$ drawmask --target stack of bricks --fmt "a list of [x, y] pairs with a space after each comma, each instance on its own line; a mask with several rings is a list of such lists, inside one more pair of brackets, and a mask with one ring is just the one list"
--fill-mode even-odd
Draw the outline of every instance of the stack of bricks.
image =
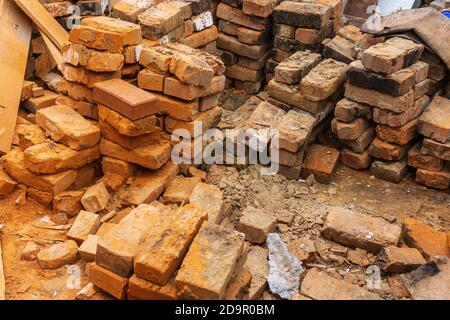
[[221, 2], [218, 6], [217, 11], [219, 35], [217, 45], [220, 55], [226, 66], [226, 74], [228, 82], [227, 86], [232, 87], [233, 83], [236, 88], [241, 89], [250, 94], [255, 94], [263, 87], [266, 61], [272, 56], [271, 21], [271, 16], [273, 8], [277, 2], [276, 0], [227, 0]]
[[[170, 134], [177, 130], [183, 130], [188, 133], [192, 139], [200, 136], [208, 129], [216, 126], [222, 117], [222, 110], [218, 105], [219, 94], [223, 91], [225, 86], [224, 65], [217, 57], [206, 52], [191, 48], [185, 45], [177, 43], [170, 43], [165, 46], [149, 47], [143, 47], [140, 53], [139, 63], [145, 68], [138, 75], [138, 87], [151, 92], [158, 104], [159, 119], [166, 132]], [[196, 156], [192, 152], [190, 156], [182, 155], [189, 161]]]
[[63, 76], [50, 72], [39, 77], [54, 91], [62, 95], [56, 99], [55, 103], [70, 106], [84, 116], [98, 121], [98, 114], [97, 107], [93, 98], [93, 88], [96, 83], [112, 79], [126, 78], [133, 82], [141, 68], [137, 62], [136, 53], [138, 47], [142, 40], [141, 31], [138, 25], [107, 17], [99, 16], [84, 19], [81, 25], [74, 27], [69, 35], [69, 43], [63, 47], [62, 52], [64, 62], [59, 68]]
[[316, 1], [312, 3], [288, 1], [284, 1], [273, 10], [273, 20], [274, 24], [273, 29], [274, 41], [273, 58], [267, 62], [266, 72], [269, 79], [273, 78], [273, 71], [276, 65], [298, 51], [303, 51], [320, 52], [322, 41], [333, 34], [335, 21], [330, 18], [337, 16], [341, 9], [342, 5], [340, 1], [321, 1], [328, 3], [324, 5]]
[[73, 26], [79, 23], [83, 18], [91, 16], [100, 16], [106, 14], [106, 8], [108, 3], [103, 0], [73, 0], [69, 1], [53, 0], [42, 0], [40, 1], [50, 14], [67, 30], [71, 30]]
[[113, 15], [129, 21], [133, 21], [137, 22], [141, 25], [143, 37], [148, 40], [145, 43], [154, 45], [165, 44], [169, 42], [180, 42], [191, 47], [214, 53], [216, 50], [217, 28], [214, 24], [213, 14], [210, 10], [212, 4], [207, 0], [176, 0], [167, 2], [157, 1], [151, 2], [148, 7], [136, 11], [127, 18], [128, 11], [121, 6], [130, 6], [127, 2], [121, 1], [114, 6]]
[[[157, 202], [141, 205], [134, 209], [102, 235], [98, 237], [96, 249], [93, 256], [95, 262], [89, 264], [88, 272], [90, 284], [118, 299], [143, 300], [206, 299], [211, 300], [229, 298], [236, 289], [250, 285], [250, 277], [242, 284], [241, 275], [243, 268], [245, 245], [245, 236], [241, 233], [210, 222], [206, 211], [196, 204], [190, 204], [174, 209]], [[200, 263], [202, 268], [198, 269]]]
[[[333, 111], [336, 103], [342, 95], [344, 79], [348, 68], [346, 64], [330, 59], [322, 60], [320, 54], [299, 51], [280, 63], [274, 70], [275, 74], [273, 79], [268, 83], [268, 91], [269, 97], [266, 102], [276, 108], [286, 111], [286, 115], [281, 118], [279, 128], [279, 155], [280, 173], [290, 179], [298, 179], [302, 170], [303, 159], [308, 142], [313, 141], [318, 134], [329, 122], [329, 116]], [[324, 174], [312, 167], [303, 169], [304, 173], [308, 172], [321, 177], [329, 176], [321, 181], [328, 182], [335, 165], [333, 164], [330, 172]]]
[[[430, 101], [429, 94], [434, 93], [429, 76], [429, 64], [419, 60], [424, 49], [423, 45], [396, 36], [383, 43], [377, 44], [364, 51], [360, 60], [352, 62], [348, 71], [345, 98], [338, 102], [331, 128], [345, 146], [341, 153], [341, 162], [345, 165], [355, 169], [365, 169], [370, 167], [373, 175], [378, 178], [393, 182], [399, 182], [408, 170], [407, 156], [408, 152], [418, 139], [419, 134], [418, 127], [420, 116], [426, 108]], [[417, 155], [418, 145], [409, 152]]]
[[100, 154], [99, 142], [100, 138], [100, 131], [97, 126], [84, 118], [70, 107], [61, 105], [57, 105], [37, 110], [35, 120], [37, 124], [33, 124], [20, 117], [16, 129], [17, 147], [13, 147], [11, 151], [2, 157], [2, 164], [3, 168], [9, 176], [19, 183], [27, 186], [26, 196], [33, 200], [50, 209], [52, 208], [53, 199], [67, 190], [78, 190], [90, 185], [95, 182], [97, 165]]

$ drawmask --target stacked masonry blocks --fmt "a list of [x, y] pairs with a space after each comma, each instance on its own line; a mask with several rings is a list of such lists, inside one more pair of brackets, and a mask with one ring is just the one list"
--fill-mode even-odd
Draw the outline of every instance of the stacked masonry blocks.
[[273, 10], [273, 20], [274, 24], [273, 28], [274, 46], [272, 59], [268, 60], [266, 68], [266, 77], [270, 80], [273, 76], [273, 70], [276, 65], [297, 51], [303, 51], [320, 52], [322, 41], [331, 36], [340, 24], [339, 19], [342, 9], [342, 1], [317, 1], [284, 1]]
[[271, 57], [272, 53], [271, 26], [272, 28], [271, 16], [273, 7], [277, 4], [276, 0], [227, 0], [221, 2], [218, 6], [217, 11], [219, 35], [217, 45], [221, 58], [227, 67], [225, 73], [230, 87], [234, 83], [235, 87], [243, 90], [249, 94], [255, 94], [263, 87], [265, 62]]
[[[179, 130], [187, 131], [192, 139], [196, 138], [208, 129], [215, 127], [221, 119], [222, 110], [218, 105], [218, 99], [225, 86], [224, 65], [217, 57], [206, 52], [191, 48], [183, 44], [173, 43], [165, 46], [145, 47], [141, 50], [139, 62], [144, 68], [138, 75], [138, 84], [140, 88], [151, 92], [157, 101], [161, 125], [169, 134]], [[191, 155], [178, 154], [189, 161], [197, 155], [193, 153], [202, 151], [192, 148]], [[189, 143], [186, 139], [183, 143]]]
[[[193, 48], [197, 48], [212, 53], [216, 52], [217, 28], [214, 24], [214, 19], [211, 6], [211, 2], [207, 0], [189, 0], [157, 1], [149, 2], [147, 7], [141, 8], [125, 19], [131, 21], [136, 21], [141, 25], [143, 36], [149, 42], [161, 44], [172, 42], [180, 42]], [[124, 5], [129, 6], [126, 1], [122, 1], [114, 5], [113, 16], [122, 17], [123, 13], [119, 13]]]
[[[312, 174], [325, 183], [329, 182], [329, 178], [333, 172], [337, 158], [336, 153], [319, 146], [311, 146], [311, 155], [306, 157], [304, 169], [302, 169], [305, 151], [309, 142], [315, 139], [318, 133], [329, 121], [328, 116], [332, 112], [337, 100], [342, 96], [342, 87], [347, 69], [347, 65], [331, 59], [323, 60], [319, 54], [299, 51], [280, 63], [274, 70], [274, 78], [268, 83], [268, 90], [269, 98], [258, 106], [252, 116], [253, 119], [263, 108], [271, 109], [274, 114], [277, 110], [282, 113], [278, 118], [278, 123], [274, 123], [278, 117], [272, 116], [271, 126], [279, 129], [279, 155], [280, 173], [284, 175], [289, 179], [298, 179], [301, 172], [304, 177]], [[330, 169], [325, 169], [325, 164], [321, 169], [317, 164], [319, 160], [313, 154], [322, 154], [329, 155]]]
[[[345, 165], [355, 169], [365, 169], [370, 167], [373, 175], [379, 178], [393, 182], [399, 182], [407, 172], [408, 165], [417, 168], [416, 181], [435, 188], [446, 189], [449, 184], [449, 175], [446, 155], [448, 140], [447, 136], [449, 125], [446, 111], [449, 105], [448, 100], [439, 96], [429, 99], [436, 91], [436, 83], [444, 78], [446, 72], [440, 72], [439, 64], [435, 65], [434, 84], [430, 76], [430, 64], [420, 60], [424, 49], [422, 45], [406, 39], [396, 37], [370, 47], [362, 53], [361, 59], [351, 63], [347, 75], [345, 98], [337, 103], [331, 128], [344, 145], [341, 155], [341, 160]], [[428, 148], [429, 143], [437, 147], [438, 151], [433, 147]]]

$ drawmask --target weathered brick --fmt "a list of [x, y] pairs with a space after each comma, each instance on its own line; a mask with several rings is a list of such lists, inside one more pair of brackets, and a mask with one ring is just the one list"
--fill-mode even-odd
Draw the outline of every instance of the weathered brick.
[[375, 160], [372, 164], [369, 172], [377, 178], [391, 182], [396, 183], [400, 182], [405, 175], [408, 170], [408, 167], [406, 161], [406, 157], [398, 161], [391, 161]]
[[360, 60], [352, 62], [347, 73], [347, 78], [349, 83], [360, 86], [365, 88], [374, 90], [394, 96], [399, 96], [405, 94], [413, 88], [415, 84], [415, 73], [408, 69], [402, 69], [391, 74], [387, 75], [379, 74], [365, 70], [365, 69]]
[[279, 148], [284, 149], [291, 152], [296, 152], [305, 145], [316, 122], [316, 118], [309, 113], [301, 111], [295, 111], [291, 110], [283, 117], [278, 128], [279, 132]]
[[301, 52], [297, 52], [285, 60], [280, 63], [275, 69], [275, 80], [282, 83], [291, 84], [296, 84], [300, 83], [301, 79], [305, 77], [312, 69], [318, 65], [321, 60], [321, 56], [315, 53]]
[[168, 161], [170, 157], [170, 144], [166, 142], [162, 142], [158, 144], [137, 148], [138, 149], [129, 150], [115, 143], [106, 139], [102, 139], [100, 143], [100, 153], [107, 156], [120, 159], [129, 162], [140, 165], [146, 168], [154, 170], [158, 169]]
[[376, 158], [390, 161], [394, 160], [398, 160], [402, 159], [409, 149], [410, 143], [403, 145], [398, 145], [387, 142], [382, 140], [378, 138], [375, 138], [369, 147], [369, 154]]
[[450, 142], [445, 143], [441, 143], [431, 139], [427, 138], [426, 137], [423, 141], [420, 151], [421, 154], [434, 156], [440, 159], [449, 161], [450, 159]]
[[225, 76], [215, 76], [207, 87], [195, 87], [184, 83], [172, 77], [168, 77], [165, 79], [164, 90], [164, 94], [185, 100], [190, 101], [200, 97], [204, 97], [213, 94], [223, 91], [225, 84]]
[[418, 136], [417, 128], [418, 120], [414, 119], [403, 126], [397, 128], [393, 128], [388, 126], [382, 125], [376, 125], [377, 137], [387, 142], [396, 144], [401, 145], [405, 145], [416, 137]]
[[355, 140], [359, 138], [363, 132], [364, 132], [370, 127], [370, 123], [367, 119], [363, 118], [358, 118], [353, 121], [347, 123], [336, 120], [338, 119], [333, 119], [332, 124], [332, 129], [335, 134], [341, 139], [346, 140]]
[[155, 130], [148, 134], [143, 134], [138, 136], [132, 137], [120, 134], [117, 129], [116, 129], [108, 123], [103, 121], [99, 121], [99, 127], [102, 132], [102, 136], [107, 139], [122, 146], [122, 147], [130, 150], [157, 144], [161, 141], [160, 134], [160, 129], [155, 126]]
[[190, 47], [195, 48], [199, 48], [208, 44], [216, 40], [217, 40], [218, 35], [218, 31], [217, 27], [214, 25], [210, 27], [201, 31], [193, 33], [193, 34], [181, 40], [181, 42]]
[[368, 150], [363, 151], [362, 153], [358, 153], [348, 149], [343, 149], [340, 153], [340, 160], [345, 166], [358, 170], [360, 170], [369, 168], [372, 162], [373, 158], [369, 155]]
[[85, 69], [82, 67], [76, 67], [66, 63], [63, 63], [60, 68], [61, 72], [66, 80], [79, 83], [85, 85], [89, 88], [93, 88], [94, 84], [98, 82], [106, 81], [107, 80], [120, 78], [121, 76], [120, 72], [116, 71], [117, 72], [95, 72]]
[[83, 191], [68, 191], [60, 193], [53, 198], [53, 212], [61, 212], [65, 213], [68, 217], [72, 217], [79, 213], [82, 209], [81, 199], [84, 193]]
[[450, 170], [446, 168], [439, 171], [431, 171], [424, 169], [418, 168], [416, 172], [416, 182], [433, 188], [440, 189], [444, 189], [444, 190], [449, 188], [450, 180]]
[[319, 29], [323, 28], [331, 17], [331, 9], [326, 6], [318, 4], [286, 1], [275, 7], [272, 14], [273, 14], [274, 23], [290, 25], [303, 28]]
[[118, 275], [110, 270], [106, 269], [95, 263], [93, 263], [90, 268], [89, 275], [89, 281], [99, 288], [116, 298], [122, 300], [126, 298], [126, 288], [128, 284], [128, 278]]
[[276, 1], [272, 0], [243, 0], [242, 3], [242, 9], [243, 13], [248, 15], [266, 18], [270, 16], [275, 5], [276, 5]]
[[333, 23], [334, 22], [330, 21], [326, 24], [326, 26], [319, 30], [306, 28], [297, 28], [295, 32], [295, 40], [296, 40], [301, 43], [308, 44], [318, 45], [319, 44], [326, 38], [331, 35], [331, 34], [333, 30]]
[[391, 74], [403, 68], [404, 66], [406, 51], [388, 44], [386, 43], [380, 43], [372, 46], [363, 52], [361, 59], [363, 65], [368, 71], [372, 71], [376, 73], [387, 74]]
[[118, 197], [127, 203], [133, 205], [137, 205], [145, 203], [150, 203], [158, 198], [167, 187], [175, 176], [177, 175], [179, 170], [177, 165], [169, 161], [162, 167], [158, 170], [153, 172], [141, 172], [137, 174], [135, 178], [131, 181], [118, 192]]
[[415, 82], [418, 83], [424, 80], [428, 77], [429, 69], [429, 64], [423, 61], [419, 61], [409, 66], [407, 69], [415, 73]]
[[345, 98], [337, 102], [334, 112], [334, 117], [335, 115], [336, 120], [347, 123], [352, 122], [358, 118], [365, 118], [371, 121], [372, 117], [373, 109], [369, 105], [363, 104]]
[[[294, 39], [286, 38], [278, 36], [274, 36], [273, 47], [277, 49], [281, 50], [287, 53], [292, 54], [298, 51], [314, 51], [316, 46], [316, 45], [311, 44], [301, 43]], [[283, 58], [280, 62], [286, 58], [288, 57]]]
[[105, 208], [109, 200], [110, 196], [103, 183], [97, 183], [87, 189], [81, 200], [81, 202], [86, 210], [90, 212], [99, 212]]
[[214, 70], [203, 60], [199, 58], [192, 55], [184, 55], [180, 53], [175, 53], [171, 59], [170, 68], [170, 72], [183, 82], [191, 84], [197, 86], [205, 86], [209, 85], [214, 75]]
[[385, 125], [392, 127], [400, 127], [411, 121], [419, 116], [430, 102], [430, 98], [427, 96], [423, 96], [423, 97], [415, 101], [412, 107], [401, 113], [397, 113], [390, 111], [382, 109], [377, 108], [373, 108], [373, 120], [377, 123]]
[[444, 165], [444, 161], [438, 158], [431, 155], [424, 155], [420, 153], [421, 143], [417, 143], [413, 146], [412, 146], [408, 152], [408, 157], [407, 161], [409, 166], [416, 168], [424, 169], [430, 171], [440, 171]]
[[142, 135], [154, 133], [156, 130], [156, 117], [153, 115], [142, 118], [138, 120], [133, 121], [106, 106], [100, 104], [98, 105], [99, 117], [100, 121], [107, 123], [117, 130], [119, 134], [126, 136], [133, 137], [137, 137]]
[[252, 278], [252, 274], [250, 272], [246, 267], [242, 267], [239, 272], [232, 280], [227, 288], [225, 296], [225, 300], [241, 300], [246, 297], [246, 292], [248, 289]]
[[259, 45], [250, 45], [242, 43], [235, 37], [220, 33], [217, 39], [217, 48], [225, 50], [230, 51], [239, 55], [253, 59], [258, 59], [262, 57], [271, 46], [270, 43], [266, 43]]
[[33, 113], [36, 113], [38, 110], [53, 106], [55, 104], [55, 100], [59, 97], [59, 94], [53, 92], [48, 90], [45, 90], [43, 96], [37, 97], [33, 97], [29, 99], [23, 103], [24, 108]]
[[396, 113], [400, 113], [404, 112], [413, 107], [414, 103], [414, 92], [412, 89], [405, 94], [397, 97], [386, 94], [373, 90], [360, 87], [347, 83], [345, 90], [345, 97], [358, 102], [363, 103], [382, 109]]
[[258, 31], [242, 27], [239, 27], [237, 33], [238, 40], [243, 43], [250, 45], [260, 45], [270, 40], [271, 31], [270, 29], [266, 29], [261, 31]]
[[253, 246], [247, 255], [247, 258], [244, 267], [248, 269], [252, 275], [249, 291], [249, 299], [259, 299], [267, 287], [267, 277], [269, 272], [268, 257], [268, 250], [259, 246]]
[[123, 66], [124, 60], [124, 56], [119, 53], [113, 53], [105, 51], [99, 51], [90, 49], [80, 44], [71, 43], [63, 46], [62, 51], [63, 57], [66, 62], [74, 66], [79, 66], [83, 67], [88, 70], [96, 72], [111, 72], [120, 71]]
[[182, 10], [173, 6], [168, 3], [161, 3], [151, 7], [142, 13], [138, 16], [139, 24], [141, 25], [143, 38], [144, 37], [151, 40], [157, 40], [179, 26], [183, 23], [183, 17]]
[[239, 221], [239, 231], [245, 234], [246, 240], [253, 243], [260, 244], [265, 243], [268, 233], [275, 231], [276, 225], [276, 217], [272, 214], [263, 210], [250, 207], [246, 207], [243, 212], [241, 217]]
[[27, 169], [24, 164], [23, 157], [23, 152], [19, 149], [14, 148], [9, 153], [2, 157], [2, 165], [4, 169], [8, 174], [10, 176], [18, 182], [37, 189], [43, 191], [51, 193], [54, 195], [64, 191], [76, 180], [77, 174], [75, 170], [68, 170], [60, 173], [49, 175], [37, 175]]
[[174, 203], [179, 205], [189, 202], [189, 198], [190, 198], [193, 190], [197, 184], [201, 182], [201, 178], [194, 177], [188, 178], [190, 177], [176, 176], [172, 181], [167, 188], [162, 197], [162, 202], [168, 204], [172, 204]]
[[19, 147], [22, 151], [34, 145], [44, 142], [46, 138], [44, 131], [37, 125], [29, 124], [31, 125], [20, 125], [16, 127], [16, 132], [19, 138]]
[[252, 69], [257, 70], [263, 69], [268, 59], [270, 59], [272, 55], [272, 51], [268, 50], [260, 59], [256, 60], [241, 56], [239, 56], [238, 64], [241, 66]]
[[322, 54], [323, 54], [324, 58], [330, 58], [348, 64], [354, 61], [354, 50], [355, 44], [351, 41], [337, 34], [336, 36], [325, 44]]
[[307, 178], [311, 174], [313, 174], [316, 180], [321, 183], [328, 184], [330, 183], [331, 177], [334, 173], [339, 157], [339, 152], [335, 149], [323, 146], [316, 144], [312, 144], [307, 149], [303, 167], [301, 174], [302, 178]]
[[401, 232], [401, 228], [397, 225], [388, 223], [384, 219], [368, 215], [338, 207], [328, 207], [328, 213], [322, 233], [324, 237], [332, 241], [354, 248], [359, 248], [364, 249], [372, 253], [378, 253], [384, 247], [390, 245], [396, 246], [400, 240]]
[[123, 277], [128, 277], [133, 269], [134, 258], [139, 246], [139, 243], [146, 238], [153, 225], [154, 220], [153, 217], [160, 214], [159, 209], [150, 205], [140, 205], [126, 216], [108, 232], [99, 239], [97, 247], [96, 263], [101, 266]]
[[328, 101], [313, 101], [308, 99], [300, 93], [299, 86], [297, 85], [289, 85], [278, 82], [274, 80], [271, 80], [268, 85], [268, 92], [271, 97], [287, 104], [312, 113], [317, 114], [321, 112], [326, 108]]
[[150, 70], [160, 74], [165, 74], [169, 73], [169, 70], [172, 57], [174, 53], [172, 49], [160, 46], [155, 47], [142, 47], [142, 48], [138, 56], [138, 60], [141, 65]]
[[208, 216], [208, 222], [214, 224], [219, 224], [223, 218], [224, 212], [224, 202], [223, 195], [220, 189], [216, 186], [204, 183], [198, 183], [194, 188], [189, 199], [189, 202], [202, 208], [207, 212]]
[[237, 37], [238, 31], [238, 30], [240, 27], [240, 25], [224, 20], [219, 20], [218, 27], [219, 32], [224, 33], [228, 35]]
[[428, 93], [434, 88], [432, 88], [433, 84], [433, 81], [429, 79], [426, 79], [416, 84], [414, 87], [415, 100], [416, 100], [422, 97]]
[[49, 248], [43, 249], [37, 254], [37, 261], [41, 268], [46, 269], [57, 269], [67, 264], [71, 264], [75, 263], [78, 259], [78, 247], [75, 241], [71, 240], [68, 240], [63, 242], [51, 245]]
[[76, 150], [91, 147], [97, 144], [100, 138], [100, 131], [98, 128], [75, 111], [69, 107], [56, 105], [52, 107], [46, 108], [38, 111], [36, 115], [36, 120], [40, 127], [44, 129], [49, 136], [55, 141], [66, 145], [70, 148]]
[[295, 30], [297, 29], [293, 26], [282, 24], [274, 24], [272, 29], [273, 33], [273, 35], [278, 35], [276, 36], [284, 37], [292, 39], [294, 39], [295, 35]]
[[386, 247], [381, 250], [378, 257], [379, 262], [383, 271], [393, 273], [400, 273], [409, 272], [426, 263], [426, 260], [422, 256], [418, 250], [414, 248], [410, 248], [402, 247], [403, 248], [389, 246], [391, 247]]
[[220, 3], [217, 8], [216, 15], [219, 18], [233, 23], [239, 25], [252, 29], [257, 30], [263, 30], [269, 26], [270, 24], [269, 20], [264, 18], [247, 15], [242, 11], [240, 9], [234, 8], [223, 3]]
[[111, 17], [134, 23], [138, 23], [138, 15], [144, 12], [148, 8], [141, 6], [139, 6], [130, 2], [126, 1], [120, 1], [116, 3], [115, 3], [112, 8]]
[[113, 79], [104, 82], [96, 83], [94, 87], [94, 99], [99, 103], [107, 106], [117, 112], [132, 120], [137, 120], [158, 113], [156, 100], [153, 95], [121, 79]]
[[403, 67], [407, 67], [417, 62], [420, 58], [424, 50], [424, 46], [411, 40], [399, 37], [393, 37], [386, 41], [386, 44], [391, 45], [399, 49], [403, 50], [405, 55], [404, 60]]
[[174, 279], [171, 279], [168, 284], [162, 286], [140, 278], [136, 275], [134, 275], [129, 279], [128, 288], [128, 299], [153, 300], [173, 300], [177, 299], [177, 291], [174, 284]]
[[[244, 244], [244, 234], [235, 231], [223, 228], [213, 224], [205, 224], [200, 230], [192, 243], [186, 256], [175, 279], [175, 284], [179, 292], [180, 297], [185, 298], [208, 299], [220, 299], [224, 297], [226, 289], [232, 275], [238, 259], [242, 252]], [[200, 263], [203, 267], [200, 271], [197, 267]], [[193, 270], [199, 271], [194, 273]]]
[[[197, 137], [202, 134], [207, 130], [216, 126], [220, 121], [223, 110], [219, 107], [216, 107], [200, 113], [193, 121], [184, 121], [173, 119], [168, 116], [165, 120], [165, 130], [170, 133], [172, 133], [177, 130], [182, 129], [186, 130], [193, 138]], [[202, 126], [201, 130], [195, 128], [200, 122]]]
[[87, 239], [88, 235], [92, 235], [95, 234], [100, 226], [100, 216], [94, 213], [81, 210], [77, 216], [75, 220], [67, 234], [68, 238], [74, 240], [79, 246]]
[[53, 196], [51, 193], [32, 188], [31, 187], [27, 189], [27, 193], [26, 195], [28, 200], [34, 201], [34, 202], [39, 204], [48, 209], [52, 207]]
[[424, 257], [428, 260], [432, 259], [433, 255], [442, 256], [447, 256], [450, 254], [447, 242], [446, 233], [437, 231], [431, 227], [413, 218], [406, 218], [403, 223], [403, 241], [410, 247], [417, 248]]
[[[365, 289], [347, 282], [344, 280], [337, 279], [330, 276], [316, 268], [312, 268], [307, 272], [305, 277], [302, 281], [300, 292], [306, 296], [316, 300], [381, 300], [381, 298], [375, 294]], [[333, 287], [333, 291], [329, 289]]]
[[347, 65], [343, 63], [335, 61], [331, 59], [328, 59], [323, 61], [311, 70], [301, 81], [300, 86], [300, 90], [303, 95], [311, 100], [316, 101], [324, 100], [333, 95], [344, 82], [347, 69]]
[[258, 70], [255, 70], [244, 67], [240, 65], [235, 64], [235, 65], [227, 67], [225, 73], [225, 75], [229, 78], [235, 79], [241, 81], [247, 81], [256, 82], [262, 79], [264, 74], [262, 69]]
[[63, 1], [59, 2], [55, 2], [45, 3], [43, 5], [48, 12], [54, 17], [59, 17], [68, 16], [74, 13], [74, 9], [71, 2], [67, 1]]
[[419, 119], [418, 130], [424, 136], [432, 139], [442, 143], [450, 142], [450, 119], [449, 115], [450, 105], [450, 100], [443, 97], [435, 96], [431, 102], [425, 110]]
[[155, 215], [152, 216], [153, 226], [149, 233], [148, 237], [140, 244], [134, 260], [134, 268], [136, 276], [160, 285], [166, 285], [172, 277], [177, 268], [181, 265], [190, 245], [207, 216], [206, 212], [198, 206], [192, 205], [188, 205], [176, 210], [173, 215], [168, 216], [162, 212], [159, 216]]
[[0, 198], [4, 198], [14, 190], [17, 184], [14, 180], [12, 180], [4, 170], [0, 167]]
[[80, 246], [78, 250], [79, 254], [84, 261], [89, 262], [94, 262], [95, 260], [96, 252], [97, 248], [97, 244], [99, 237], [98, 235], [89, 234], [87, 237]]
[[94, 120], [98, 120], [98, 109], [97, 104], [95, 104], [83, 101], [78, 101], [68, 97], [64, 96], [59, 96], [55, 101], [56, 106], [57, 105], [65, 105], [70, 107], [84, 117], [90, 118], [90, 119]]
[[124, 37], [120, 34], [114, 31], [106, 30], [96, 27], [92, 27], [84, 25], [75, 25], [72, 29], [69, 35], [69, 40], [71, 43], [80, 44], [89, 48], [99, 50], [103, 50], [113, 52], [121, 52], [125, 44], [124, 41]]
[[37, 174], [53, 174], [72, 169], [77, 169], [100, 158], [100, 153], [98, 145], [88, 148], [82, 149], [77, 151], [63, 145], [51, 141], [47, 141], [30, 147], [24, 151], [24, 163], [27, 169]]

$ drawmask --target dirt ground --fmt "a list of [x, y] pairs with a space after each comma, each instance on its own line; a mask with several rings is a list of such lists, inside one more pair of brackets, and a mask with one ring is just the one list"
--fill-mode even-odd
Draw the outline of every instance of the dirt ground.
[[[298, 238], [308, 235], [314, 240], [315, 247], [319, 254], [319, 259], [310, 265], [326, 270], [337, 277], [345, 279], [361, 286], [365, 286], [365, 268], [350, 263], [340, 254], [339, 245], [323, 239], [320, 234], [327, 206], [339, 206], [382, 217], [391, 222], [401, 223], [407, 217], [414, 217], [432, 226], [438, 230], [450, 230], [450, 193], [426, 188], [415, 183], [411, 173], [398, 185], [374, 178], [366, 171], [361, 172], [339, 165], [330, 185], [323, 185], [316, 183], [309, 185], [304, 181], [290, 181], [279, 175], [262, 177], [258, 166], [251, 166], [238, 172], [234, 167], [213, 166], [210, 171], [210, 181], [218, 186], [223, 190], [226, 200], [231, 204], [233, 209], [229, 218], [235, 226], [244, 208], [248, 205], [274, 212], [281, 219], [294, 215], [292, 224], [279, 223], [279, 230], [283, 240], [290, 245]], [[30, 201], [26, 201], [18, 205], [16, 201], [23, 191], [17, 189], [5, 199], [0, 200], [0, 231], [6, 282], [6, 299], [73, 299], [79, 290], [66, 288], [70, 278], [70, 269], [66, 266], [56, 270], [45, 270], [39, 267], [36, 261], [24, 261], [19, 258], [28, 240], [32, 240], [44, 247], [61, 240], [65, 240], [67, 230], [54, 230], [46, 228], [45, 219], [52, 212]], [[387, 299], [392, 298], [392, 292], [384, 277], [383, 286], [374, 292]], [[224, 109], [234, 109], [236, 104], [242, 104], [246, 99], [242, 96], [235, 96], [224, 102], [232, 104]], [[81, 286], [87, 284], [84, 262], [80, 259], [77, 264], [81, 271]]]

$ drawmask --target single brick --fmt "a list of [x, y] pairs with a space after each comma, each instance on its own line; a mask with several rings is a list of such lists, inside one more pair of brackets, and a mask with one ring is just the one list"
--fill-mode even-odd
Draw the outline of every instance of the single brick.
[[250, 207], [246, 207], [243, 212], [241, 217], [239, 221], [239, 231], [244, 233], [247, 241], [252, 243], [261, 244], [265, 242], [267, 237], [267, 234], [275, 231], [276, 225], [276, 217], [273, 215], [263, 210]]
[[102, 183], [98, 183], [88, 188], [82, 198], [81, 202], [86, 210], [90, 212], [99, 212], [105, 208], [109, 200], [110, 196], [104, 184]]
[[408, 170], [408, 167], [406, 161], [406, 157], [398, 161], [391, 161], [375, 160], [372, 164], [369, 172], [377, 178], [391, 182], [396, 183], [400, 182], [405, 175]]
[[450, 100], [443, 97], [435, 96], [431, 102], [425, 110], [419, 119], [418, 130], [424, 136], [432, 139], [442, 143], [450, 142], [450, 119], [449, 115], [450, 105]]
[[303, 167], [301, 174], [303, 178], [307, 178], [311, 174], [313, 174], [316, 180], [321, 183], [328, 184], [330, 183], [331, 177], [334, 173], [339, 157], [339, 152], [335, 149], [323, 146], [317, 144], [313, 144], [307, 148], [307, 151]]

